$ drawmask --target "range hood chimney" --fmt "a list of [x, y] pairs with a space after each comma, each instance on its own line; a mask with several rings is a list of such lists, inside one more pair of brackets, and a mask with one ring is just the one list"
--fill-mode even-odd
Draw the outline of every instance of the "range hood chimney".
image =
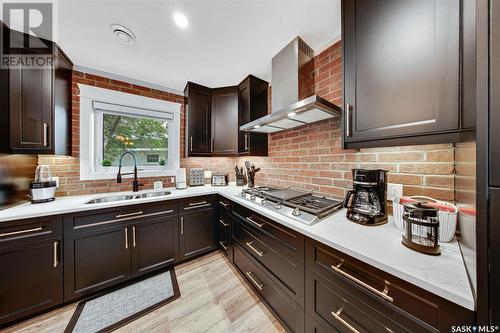
[[272, 113], [244, 125], [240, 126], [240, 130], [249, 132], [272, 133], [289, 129], [311, 123], [331, 118], [340, 117], [341, 112], [341, 108], [314, 94], [304, 99], [300, 99], [303, 95], [307, 96], [307, 77], [311, 74], [314, 56], [313, 51], [300, 37], [295, 37], [288, 45], [272, 58]]

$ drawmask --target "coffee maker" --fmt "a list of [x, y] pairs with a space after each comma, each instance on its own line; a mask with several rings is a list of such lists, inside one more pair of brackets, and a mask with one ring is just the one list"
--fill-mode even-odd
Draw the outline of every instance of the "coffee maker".
[[353, 185], [353, 190], [348, 191], [343, 204], [347, 211], [346, 216], [348, 220], [360, 224], [373, 226], [387, 223], [386, 198], [386, 187], [387, 171], [378, 169], [379, 170], [352, 169]]

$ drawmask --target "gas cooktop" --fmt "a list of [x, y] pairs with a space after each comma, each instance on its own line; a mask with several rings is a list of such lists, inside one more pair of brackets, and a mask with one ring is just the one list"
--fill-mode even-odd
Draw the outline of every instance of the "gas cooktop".
[[260, 186], [262, 187], [244, 188], [238, 196], [257, 203], [265, 207], [288, 217], [306, 224], [311, 225], [319, 221], [329, 215], [342, 208], [342, 201], [319, 196], [307, 191], [290, 188], [283, 188]]

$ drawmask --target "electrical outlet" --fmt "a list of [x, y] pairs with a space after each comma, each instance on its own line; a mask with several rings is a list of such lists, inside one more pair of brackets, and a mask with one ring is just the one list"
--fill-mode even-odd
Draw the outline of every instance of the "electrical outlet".
[[392, 201], [395, 197], [399, 197], [403, 196], [403, 184], [394, 184], [388, 183], [387, 188], [387, 200]]
[[175, 182], [175, 177], [171, 177], [171, 183], [174, 184]]
[[211, 178], [212, 174], [212, 171], [208, 170], [210, 171], [204, 171], [204, 177], [205, 179], [210, 178]]
[[58, 176], [54, 176], [53, 175], [52, 180], [56, 182], [56, 188], [59, 188], [59, 178]]

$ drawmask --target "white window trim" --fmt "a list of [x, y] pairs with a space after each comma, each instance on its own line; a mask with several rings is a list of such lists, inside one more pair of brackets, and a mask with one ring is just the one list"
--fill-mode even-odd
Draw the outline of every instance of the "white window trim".
[[[172, 125], [172, 130], [169, 125], [169, 144], [172, 139], [173, 149], [169, 149], [168, 156], [169, 164], [167, 169], [143, 170], [139, 170], [139, 177], [174, 176], [180, 164], [180, 110], [181, 104], [112, 90], [79, 84], [78, 84], [80, 95], [80, 180], [115, 179], [117, 170], [112, 167], [108, 171], [96, 170], [94, 163], [96, 156], [96, 138], [94, 101], [120, 105], [127, 107], [144, 110], [144, 115], [157, 113], [157, 112], [169, 114], [173, 116]], [[129, 172], [125, 166], [122, 171]]]

